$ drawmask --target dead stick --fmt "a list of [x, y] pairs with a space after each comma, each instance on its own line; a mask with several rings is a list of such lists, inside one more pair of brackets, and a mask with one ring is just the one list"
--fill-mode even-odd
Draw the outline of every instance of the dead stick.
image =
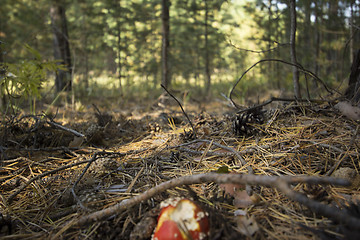
[[72, 129], [67, 128], [61, 125], [54, 122], [48, 121], [46, 121], [48, 124], [63, 130], [66, 131], [67, 131], [75, 135], [75, 136], [85, 138], [85, 135], [78, 132]]
[[177, 102], [181, 109], [188, 121], [191, 126], [192, 129], [195, 137], [196, 139], [196, 132], [194, 127], [190, 119], [187, 114], [184, 110], [181, 104], [177, 99], [177, 98], [170, 93], [166, 88], [165, 86], [161, 84], [161, 86], [173, 99]]
[[[334, 220], [334, 216], [340, 212], [341, 212], [341, 218], [335, 218], [337, 220], [341, 221], [351, 227], [360, 229], [360, 221], [357, 219], [346, 214], [346, 213], [332, 207], [326, 206], [309, 199], [305, 196], [292, 191], [289, 187], [285, 187], [289, 184], [301, 183], [316, 184], [331, 184], [345, 186], [350, 185], [347, 180], [328, 177], [300, 176], [274, 176], [256, 175], [228, 174], [208, 173], [206, 174], [201, 174], [181, 177], [164, 182], [130, 199], [122, 201], [114, 206], [86, 215], [70, 223], [72, 227], [85, 225], [105, 219], [115, 214], [118, 214], [171, 188], [185, 185], [198, 184], [212, 182], [219, 184], [229, 183], [240, 184], [261, 185], [269, 187], [275, 187], [282, 191], [293, 200], [304, 204], [309, 207], [316, 206], [316, 212]], [[69, 222], [62, 226], [69, 227]], [[331, 212], [337, 213], [332, 215]]]
[[253, 174], [253, 170], [250, 166], [246, 166], [247, 163], [243, 157], [242, 158], [241, 153], [249, 153], [247, 152], [240, 152], [230, 147], [220, 144], [219, 143], [204, 139], [197, 139], [188, 143], [182, 144], [175, 147], [187, 146], [185, 145], [190, 145], [197, 142], [204, 142], [215, 145], [216, 146], [228, 151], [232, 153], [232, 155], [234, 155], [240, 160], [241, 164], [247, 168], [249, 174]]
[[[67, 165], [45, 172], [34, 177], [29, 180], [16, 191], [7, 199], [8, 204], [9, 203], [11, 203], [16, 196], [23, 190], [33, 182], [44, 177], [69, 168], [93, 161], [94, 160], [87, 160], [83, 161]], [[104, 154], [104, 155], [108, 154], [121, 155], [125, 155], [121, 153], [109, 152], [98, 152], [94, 154], [97, 155]]]
[[54, 169], [50, 171], [45, 172], [34, 177], [29, 180], [10, 196], [7, 200], [8, 203], [11, 203], [16, 196], [23, 190], [33, 182], [44, 177], [48, 175], [50, 175], [59, 171], [64, 170], [68, 168], [72, 168], [72, 167], [86, 163], [90, 161], [91, 160], [87, 160], [83, 161], [67, 165]]
[[322, 204], [319, 202], [310, 199], [304, 195], [292, 190], [289, 186], [289, 184], [284, 181], [280, 181], [277, 185], [277, 188], [282, 192], [290, 199], [298, 202], [304, 205], [314, 212], [323, 216], [327, 217], [335, 222], [339, 222], [343, 223], [352, 230], [360, 230], [360, 222], [358, 218], [352, 216], [341, 210], [337, 208]]

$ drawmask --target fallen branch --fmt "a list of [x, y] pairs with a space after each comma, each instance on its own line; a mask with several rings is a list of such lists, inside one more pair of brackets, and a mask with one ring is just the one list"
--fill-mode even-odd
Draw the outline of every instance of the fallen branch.
[[173, 99], [177, 102], [181, 109], [188, 121], [193, 131], [193, 133], [196, 139], [196, 130], [193, 125], [189, 117], [183, 108], [182, 105], [176, 97], [169, 92], [165, 86], [161, 84], [161, 86]]
[[317, 75], [301, 66], [300, 64], [296, 64], [288, 62], [283, 60], [277, 59], [264, 59], [257, 62], [247, 69], [236, 82], [233, 86], [231, 90], [229, 95], [229, 99], [231, 100], [233, 107], [234, 105], [237, 109], [238, 108], [240, 107], [233, 101], [232, 96], [233, 93], [236, 87], [244, 76], [253, 68], [258, 64], [265, 62], [272, 62], [270, 61], [278, 62], [292, 66], [296, 67], [302, 72], [307, 75], [311, 76], [313, 78], [322, 85], [328, 93], [333, 94], [333, 92], [336, 92], [336, 90], [332, 89], [326, 85], [324, 81], [320, 79]]
[[63, 170], [89, 162], [91, 160], [84, 160], [86, 161], [82, 161], [59, 167], [50, 171], [45, 172], [34, 177], [30, 179], [13, 193], [7, 200], [7, 204], [8, 202], [10, 204], [18, 194], [33, 182], [44, 177], [55, 173]]
[[330, 100], [314, 99], [303, 99], [287, 98], [283, 98], [271, 97], [270, 99], [260, 104], [244, 109], [237, 112], [237, 114], [239, 114], [245, 112], [249, 112], [267, 105], [273, 102], [273, 101], [290, 102], [306, 102], [325, 103], [331, 103], [335, 102], [334, 100]]
[[208, 174], [201, 174], [181, 177], [164, 182], [130, 199], [122, 201], [115, 205], [105, 209], [83, 216], [78, 219], [74, 219], [64, 224], [60, 232], [64, 232], [67, 229], [74, 227], [78, 227], [102, 220], [114, 215], [118, 214], [171, 188], [178, 187], [183, 185], [200, 184], [210, 182], [214, 182], [218, 184], [222, 184], [229, 183], [238, 184], [261, 185], [276, 188], [283, 192], [287, 197], [308, 207], [316, 213], [324, 216], [338, 222], [342, 222], [352, 229], [360, 229], [360, 221], [356, 218], [351, 216], [337, 208], [327, 206], [310, 199], [303, 195], [292, 190], [289, 186], [291, 184], [301, 183], [314, 184], [331, 184], [345, 186], [349, 185], [348, 180], [325, 177], [301, 176], [282, 176], [278, 177], [274, 176], [254, 175], [230, 174], [206, 173]]
[[249, 174], [253, 174], [253, 168], [252, 170], [251, 166], [247, 165], [247, 163], [243, 157], [241, 156], [239, 152], [234, 149], [230, 147], [225, 146], [216, 142], [211, 141], [203, 139], [199, 139], [198, 141], [202, 142], [211, 143], [216, 146], [228, 151], [232, 152], [240, 161], [243, 166], [246, 166], [247, 169]]
[[[193, 144], [197, 142], [203, 142], [211, 144], [230, 152], [232, 152], [229, 154], [223, 153], [223, 155], [231, 155], [235, 156], [240, 160], [241, 164], [247, 168], [249, 174], [253, 174], [253, 170], [250, 166], [246, 166], [247, 162], [244, 159], [241, 155], [241, 154], [246, 153], [250, 153], [254, 151], [253, 149], [253, 151], [247, 150], [249, 151], [244, 151], [240, 152], [230, 147], [225, 146], [216, 142], [204, 139], [196, 139], [196, 140], [186, 143], [176, 146], [174, 147], [180, 147], [189, 145]], [[215, 155], [222, 155], [214, 152], [213, 152], [207, 152], [207, 153]], [[205, 152], [201, 151], [197, 151], [202, 154]]]
[[[43, 173], [36, 176], [30, 179], [13, 193], [7, 200], [7, 203], [11, 203], [17, 195], [33, 182], [44, 177], [55, 173], [76, 166], [83, 164], [88, 163], [87, 168], [89, 167], [92, 162], [98, 158], [98, 155], [107, 155], [111, 154], [116, 155], [121, 155], [121, 156], [125, 155], [125, 154], [113, 152], [107, 152], [101, 151], [103, 152], [96, 152], [93, 157], [92, 159], [78, 162], [63, 166]], [[76, 183], [77, 184], [81, 179], [86, 170], [85, 170]]]
[[48, 124], [60, 129], [71, 133], [72, 134], [78, 137], [81, 137], [85, 139], [85, 135], [76, 131], [72, 129], [67, 128], [57, 123], [50, 121], [46, 121], [47, 124], [48, 122]]

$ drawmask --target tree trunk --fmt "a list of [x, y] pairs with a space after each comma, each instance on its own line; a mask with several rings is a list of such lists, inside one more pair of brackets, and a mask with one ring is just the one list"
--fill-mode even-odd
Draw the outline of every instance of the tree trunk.
[[[296, 57], [296, 9], [295, 0], [289, 0], [290, 15], [291, 19], [290, 38], [290, 50], [291, 62], [294, 64], [298, 65]], [[299, 72], [297, 67], [293, 65], [293, 77], [294, 93], [295, 97], [299, 99], [301, 98], [301, 94], [299, 82]]]
[[[4, 62], [3, 53], [4, 55], [3, 48], [3, 44], [0, 40], [0, 81], [5, 77], [7, 73], [6, 68]], [[0, 110], [1, 110], [5, 107], [6, 103], [5, 91], [3, 90], [4, 86], [3, 84], [0, 84]], [[2, 31], [1, 27], [1, 23], [0, 26], [0, 32]]]
[[349, 79], [348, 87], [345, 93], [346, 98], [348, 99], [354, 104], [358, 106], [360, 105], [360, 48], [354, 58], [354, 60], [351, 67], [351, 73]]
[[313, 30], [311, 22], [311, 2], [310, 0], [306, 0], [305, 2], [304, 0], [305, 21], [305, 25], [307, 30], [304, 31], [304, 36], [303, 43], [299, 45], [303, 45], [302, 50], [303, 54], [304, 66], [306, 69], [310, 69], [311, 65], [310, 56], [313, 51], [313, 44], [311, 40], [312, 40]]
[[168, 0], [162, 0], [162, 83], [167, 89], [170, 85], [170, 81], [169, 68], [168, 62], [169, 64], [169, 33], [170, 31], [169, 22], [170, 17], [169, 13], [170, 1]]
[[354, 46], [354, 28], [352, 22], [353, 24], [354, 18], [354, 7], [355, 1], [351, 1], [350, 4], [350, 23], [351, 23], [349, 27], [350, 29], [350, 41], [349, 45], [350, 49], [350, 55], [349, 53], [350, 58], [350, 62], [353, 62]]
[[207, 0], [205, 0], [205, 66], [206, 84], [206, 91], [205, 89], [206, 96], [208, 96], [210, 92], [211, 83], [210, 64], [209, 56], [208, 37], [208, 5]]
[[61, 60], [60, 64], [64, 64], [67, 68], [67, 71], [59, 70], [55, 80], [56, 90], [58, 93], [64, 89], [66, 91], [70, 91], [72, 86], [72, 70], [69, 40], [66, 17], [65, 13], [65, 9], [61, 2], [55, 0], [52, 5], [50, 9], [50, 14], [53, 33], [54, 39], [54, 55], [55, 59]]
[[117, 60], [118, 58], [117, 66], [118, 64], [117, 68], [119, 84], [119, 91], [122, 96], [123, 91], [122, 86], [122, 73], [121, 48], [122, 39], [121, 38], [121, 24], [120, 20], [121, 14], [121, 2], [120, 0], [116, 0], [114, 1], [115, 7], [114, 5], [115, 9], [119, 9], [115, 12], [117, 12], [116, 16], [116, 20], [117, 38]]
[[[317, 1], [315, 1], [315, 39], [315, 56], [314, 67], [314, 71], [315, 75], [318, 75], [319, 71], [319, 63], [318, 63], [320, 55], [320, 28], [319, 17], [320, 19], [319, 7], [317, 3]], [[316, 80], [315, 82], [315, 86], [317, 84]], [[321, 5], [320, 7], [322, 7]]]
[[83, 56], [85, 68], [83, 74], [83, 82], [86, 90], [90, 89], [89, 88], [89, 68], [90, 70], [89, 63], [88, 45], [89, 35], [89, 29], [87, 24], [87, 14], [85, 14], [83, 13], [82, 23], [83, 29], [82, 27], [83, 32], [82, 33], [82, 37], [84, 53], [84, 58]]

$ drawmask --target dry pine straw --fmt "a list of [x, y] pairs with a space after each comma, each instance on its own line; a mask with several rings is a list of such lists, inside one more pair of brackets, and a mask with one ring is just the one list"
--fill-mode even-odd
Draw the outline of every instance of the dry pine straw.
[[[211, 117], [205, 114], [205, 124], [197, 125], [198, 138], [209, 139], [209, 142], [198, 142], [182, 145], [185, 141], [181, 134], [184, 129], [180, 127], [161, 132], [156, 132], [144, 139], [107, 150], [109, 154], [99, 157], [81, 180], [75, 190], [87, 209], [81, 209], [74, 201], [70, 191], [87, 163], [76, 165], [34, 181], [17, 195], [11, 203], [5, 201], [27, 181], [39, 175], [66, 165], [91, 159], [94, 153], [101, 149], [87, 148], [68, 153], [58, 152], [52, 156], [47, 152], [25, 155], [16, 159], [2, 161], [1, 176], [1, 213], [13, 226], [11, 238], [45, 238], [50, 235], [58, 237], [75, 238], [96, 238], [98, 232], [107, 230], [99, 223], [66, 232], [63, 224], [89, 211], [102, 209], [142, 192], [166, 180], [177, 177], [214, 171], [225, 165], [233, 172], [247, 174], [250, 167], [255, 174], [278, 176], [287, 175], [305, 175], [316, 176], [329, 175], [341, 168], [349, 168], [355, 170], [355, 176], [359, 177], [359, 148], [357, 139], [354, 135], [357, 123], [344, 118], [331, 111], [313, 111], [311, 106], [298, 109], [279, 109], [268, 114], [267, 122], [261, 126], [255, 125], [257, 133], [251, 136], [234, 136], [230, 119], [219, 116]], [[261, 197], [258, 203], [247, 208], [248, 215], [255, 217], [260, 229], [253, 237], [258, 238], [285, 239], [300, 239], [314, 237], [312, 232], [299, 226], [301, 224], [314, 228], [331, 226], [331, 221], [315, 215], [305, 207], [287, 199], [279, 190], [258, 186], [253, 191]], [[127, 239], [133, 226], [138, 222], [147, 211], [169, 196], [189, 196], [189, 192], [184, 188], [174, 188], [137, 207], [132, 210], [114, 217], [110, 235], [116, 233], [120, 239]], [[359, 182], [348, 188], [342, 188], [330, 186], [311, 186], [300, 184], [293, 186], [295, 190], [326, 204], [339, 206], [354, 199], [360, 199]], [[191, 186], [199, 199], [211, 209], [220, 212], [231, 222], [233, 213], [236, 209], [224, 195], [216, 184], [211, 183]], [[242, 165], [241, 161], [228, 151], [212, 143], [220, 144], [240, 152], [247, 165]], [[118, 192], [109, 192], [104, 190], [115, 184], [120, 188]], [[327, 231], [337, 235], [333, 228], [327, 227]], [[106, 166], [111, 160], [114, 166]], [[117, 155], [111, 152], [124, 154]]]

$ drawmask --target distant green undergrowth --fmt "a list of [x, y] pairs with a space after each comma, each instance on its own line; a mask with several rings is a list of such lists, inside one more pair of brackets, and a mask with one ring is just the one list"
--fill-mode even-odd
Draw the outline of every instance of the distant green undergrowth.
[[56, 72], [59, 70], [65, 70], [64, 66], [60, 64], [58, 60], [52, 61], [44, 60], [39, 52], [27, 44], [23, 44], [24, 48], [31, 54], [31, 58], [22, 60], [17, 63], [8, 63], [6, 62], [0, 63], [0, 69], [2, 69], [0, 77], [1, 95], [3, 102], [7, 102], [6, 105], [1, 107], [6, 110], [11, 106], [13, 110], [18, 108], [19, 104], [23, 101], [27, 99], [31, 102], [30, 107], [34, 104], [36, 100], [41, 98], [40, 91], [43, 83], [48, 80], [47, 76], [48, 72]]

